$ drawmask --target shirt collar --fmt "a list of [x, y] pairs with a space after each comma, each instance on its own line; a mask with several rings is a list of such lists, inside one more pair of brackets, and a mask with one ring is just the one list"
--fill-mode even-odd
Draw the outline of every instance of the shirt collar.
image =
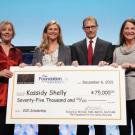
[[[97, 36], [96, 36], [91, 40], [93, 41], [92, 44], [93, 50], [95, 48], [96, 40], [97, 40]], [[91, 39], [90, 40], [87, 36], [86, 38], [87, 46], [88, 49], [89, 42]]]

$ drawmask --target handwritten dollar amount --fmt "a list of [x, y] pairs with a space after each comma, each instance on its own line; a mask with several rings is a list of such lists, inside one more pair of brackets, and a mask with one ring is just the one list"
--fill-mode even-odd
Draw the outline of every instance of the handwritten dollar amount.
[[109, 96], [113, 94], [114, 94], [114, 90], [92, 90], [91, 93], [93, 95], [104, 95]]
[[80, 102], [84, 102], [82, 103], [87, 102], [87, 100], [81, 97], [76, 97], [76, 101]]

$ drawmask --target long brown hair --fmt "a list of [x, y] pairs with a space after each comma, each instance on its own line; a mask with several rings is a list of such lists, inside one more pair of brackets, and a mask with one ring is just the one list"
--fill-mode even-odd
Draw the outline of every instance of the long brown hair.
[[125, 37], [123, 35], [123, 30], [127, 22], [129, 22], [133, 24], [134, 26], [135, 24], [135, 19], [131, 18], [129, 18], [125, 20], [122, 25], [120, 30], [119, 39], [119, 45], [122, 46], [125, 42]]
[[42, 51], [48, 50], [49, 48], [49, 43], [47, 35], [47, 31], [48, 27], [54, 24], [56, 24], [59, 30], [59, 35], [57, 41], [58, 39], [58, 44], [60, 45], [64, 45], [62, 38], [62, 34], [60, 26], [56, 21], [52, 20], [50, 21], [45, 25], [42, 36], [42, 40], [40, 46], [39, 46]]

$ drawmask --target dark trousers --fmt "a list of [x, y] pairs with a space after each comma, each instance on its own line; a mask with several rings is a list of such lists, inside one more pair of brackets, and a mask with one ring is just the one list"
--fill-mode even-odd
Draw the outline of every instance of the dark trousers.
[[13, 135], [14, 133], [14, 125], [12, 124], [5, 124], [6, 114], [6, 107], [0, 107], [0, 135]]
[[38, 128], [38, 135], [59, 135], [59, 125], [39, 125]]
[[131, 121], [132, 119], [133, 129], [133, 135], [135, 135], [135, 100], [131, 100], [126, 102], [127, 112], [127, 125], [125, 126], [119, 126], [120, 131], [120, 135], [131, 135]]
[[[89, 135], [89, 130], [88, 125], [78, 125], [77, 128], [77, 135]], [[106, 129], [104, 125], [96, 125], [94, 126], [95, 130], [95, 135], [106, 135]]]

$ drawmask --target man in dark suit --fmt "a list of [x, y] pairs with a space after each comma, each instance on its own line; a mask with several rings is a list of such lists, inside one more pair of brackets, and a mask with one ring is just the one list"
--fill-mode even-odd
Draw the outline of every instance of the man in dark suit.
[[[79, 65], [99, 65], [97, 64], [103, 65], [107, 65], [112, 62], [113, 54], [113, 47], [111, 43], [103, 40], [99, 38], [96, 36], [97, 32], [98, 24], [97, 25], [97, 20], [93, 17], [89, 17], [91, 16], [87, 17], [83, 20], [83, 31], [85, 32], [86, 36], [86, 38], [78, 42], [74, 43], [71, 47], [72, 61], [74, 61], [78, 62]], [[88, 135], [89, 133], [88, 125], [78, 125], [77, 128], [77, 135]], [[95, 125], [95, 135], [105, 135], [106, 133], [105, 126], [103, 125]], [[92, 44], [92, 48], [91, 53], [93, 54], [88, 54], [91, 52], [88, 52], [89, 44], [90, 44], [89, 42], [93, 43]], [[90, 62], [89, 61], [89, 55], [92, 55], [92, 58]]]

